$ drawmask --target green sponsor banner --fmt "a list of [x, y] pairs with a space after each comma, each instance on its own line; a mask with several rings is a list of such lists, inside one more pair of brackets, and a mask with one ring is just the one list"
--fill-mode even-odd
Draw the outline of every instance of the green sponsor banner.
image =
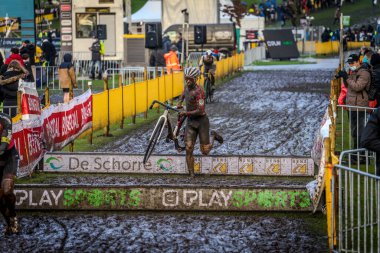
[[350, 16], [343, 16], [343, 26], [350, 26]]
[[267, 210], [276, 211], [311, 211], [312, 203], [305, 188], [295, 188], [275, 189], [240, 187], [241, 188], [196, 187], [164, 187], [158, 186], [134, 187], [124, 186], [110, 187], [68, 186], [62, 187], [46, 185], [18, 185], [15, 190], [17, 209], [28, 210], [42, 210], [46, 209], [57, 210], [170, 210], [174, 211], [178, 210], [221, 211], [263, 211]]

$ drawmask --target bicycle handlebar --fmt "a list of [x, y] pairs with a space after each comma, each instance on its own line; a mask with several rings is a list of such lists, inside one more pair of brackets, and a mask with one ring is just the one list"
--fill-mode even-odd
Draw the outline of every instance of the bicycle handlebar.
[[156, 100], [154, 100], [149, 108], [150, 109], [152, 109], [154, 105], [155, 104], [157, 103], [162, 106], [168, 109], [178, 112], [180, 112], [180, 110], [177, 110], [179, 109], [173, 107], [168, 104], [166, 104]]

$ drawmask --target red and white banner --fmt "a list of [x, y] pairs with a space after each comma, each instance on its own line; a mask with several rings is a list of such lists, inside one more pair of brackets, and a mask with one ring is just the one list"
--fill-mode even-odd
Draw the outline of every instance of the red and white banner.
[[34, 82], [23, 82], [20, 78], [19, 89], [22, 93], [22, 104], [21, 102], [22, 110], [22, 119], [25, 120], [34, 119], [40, 116], [41, 114], [41, 110], [39, 97], [37, 92], [36, 87]]
[[23, 177], [29, 175], [42, 157], [44, 156], [42, 133], [43, 129], [41, 125], [41, 121], [40, 118], [25, 121], [21, 120], [17, 122], [12, 125], [12, 136], [14, 140], [15, 144], [20, 156], [20, 160], [17, 175], [19, 177]]
[[46, 109], [42, 113], [42, 121], [45, 144], [48, 151], [60, 150], [77, 137], [92, 126], [92, 101], [91, 90], [88, 90], [80, 96], [76, 97], [68, 103], [63, 104], [53, 105]]

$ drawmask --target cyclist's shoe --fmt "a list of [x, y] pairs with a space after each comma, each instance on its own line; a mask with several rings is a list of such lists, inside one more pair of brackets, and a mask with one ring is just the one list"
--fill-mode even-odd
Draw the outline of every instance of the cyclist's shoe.
[[215, 140], [219, 142], [221, 144], [222, 144], [224, 140], [223, 141], [223, 137], [219, 135], [219, 134], [214, 131], [211, 131], [211, 135], [213, 136]]
[[4, 232], [5, 235], [18, 234], [20, 233], [20, 225], [17, 217], [11, 217], [10, 220], [8, 227], [7, 225]]

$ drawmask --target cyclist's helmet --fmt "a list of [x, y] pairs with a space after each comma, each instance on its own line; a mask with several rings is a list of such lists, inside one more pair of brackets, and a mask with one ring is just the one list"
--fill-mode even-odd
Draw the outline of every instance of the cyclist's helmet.
[[208, 56], [212, 55], [212, 50], [208, 50], [207, 52], [206, 50], [206, 55], [208, 55]]
[[185, 77], [190, 77], [196, 79], [199, 77], [200, 73], [199, 69], [195, 67], [187, 67], [189, 68], [185, 68], [184, 73]]

